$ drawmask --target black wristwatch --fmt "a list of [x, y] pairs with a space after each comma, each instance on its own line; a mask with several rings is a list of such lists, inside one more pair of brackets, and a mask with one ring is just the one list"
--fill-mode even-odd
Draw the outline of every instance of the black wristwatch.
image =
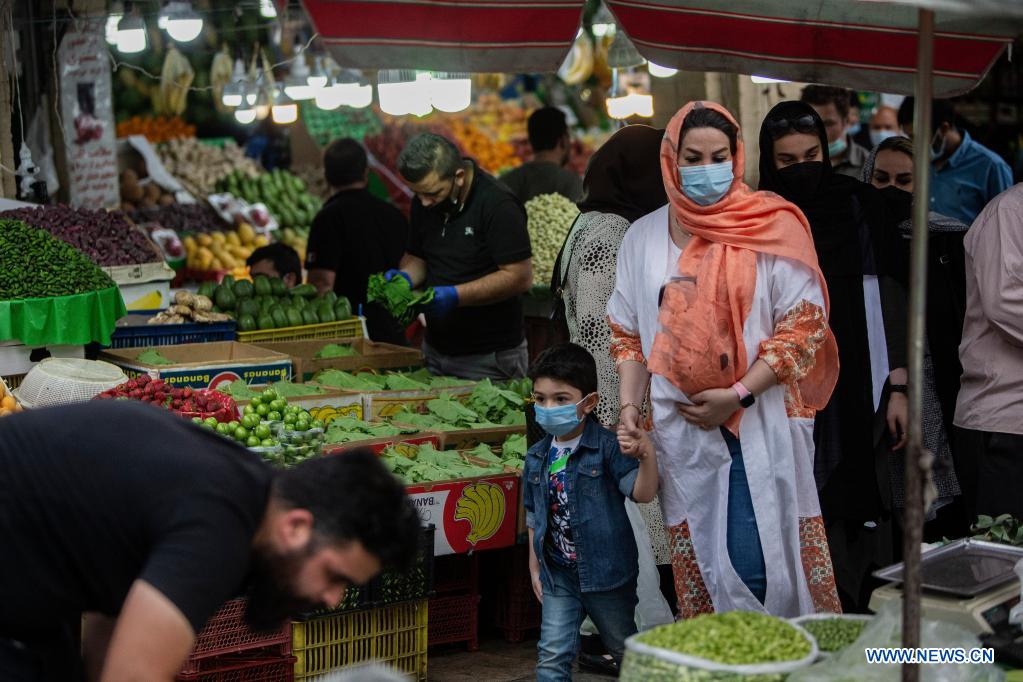
[[893, 393], [897, 393], [908, 394], [908, 386], [905, 384], [890, 384], [890, 391]]
[[755, 402], [755, 397], [739, 380], [731, 387], [735, 390], [739, 397], [739, 403], [742, 408], [750, 408]]

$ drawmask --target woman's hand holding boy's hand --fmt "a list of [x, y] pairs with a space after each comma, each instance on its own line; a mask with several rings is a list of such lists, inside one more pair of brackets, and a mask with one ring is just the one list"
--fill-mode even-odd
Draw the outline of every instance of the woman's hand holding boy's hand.
[[634, 427], [624, 424], [619, 424], [617, 428], [618, 441], [623, 454], [638, 459], [642, 460], [654, 454], [654, 447], [646, 431], [638, 427]]

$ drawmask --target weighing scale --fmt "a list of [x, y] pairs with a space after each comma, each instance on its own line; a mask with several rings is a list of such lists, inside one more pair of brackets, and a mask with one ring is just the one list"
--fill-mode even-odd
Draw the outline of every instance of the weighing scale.
[[[1020, 601], [1020, 582], [1014, 570], [1016, 563], [1023, 558], [1023, 548], [971, 539], [962, 539], [924, 553], [921, 560], [921, 575], [923, 587], [921, 610], [923, 617], [957, 624], [978, 635], [990, 635], [1008, 628], [1009, 610]], [[875, 572], [874, 576], [890, 583], [874, 590], [868, 607], [876, 613], [889, 601], [902, 601], [903, 562]]]

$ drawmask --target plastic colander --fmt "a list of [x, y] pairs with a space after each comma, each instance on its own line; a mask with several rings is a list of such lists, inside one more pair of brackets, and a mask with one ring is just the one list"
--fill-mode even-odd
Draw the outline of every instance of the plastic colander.
[[120, 368], [107, 362], [68, 358], [48, 358], [35, 365], [27, 374], [19, 388], [14, 391], [16, 399], [28, 409], [85, 402], [105, 391], [127, 381], [127, 377]]

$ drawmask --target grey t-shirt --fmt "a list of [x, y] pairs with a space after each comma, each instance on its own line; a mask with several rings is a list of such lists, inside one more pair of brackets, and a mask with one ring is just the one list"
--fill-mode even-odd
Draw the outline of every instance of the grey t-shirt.
[[535, 197], [543, 194], [558, 193], [575, 202], [581, 201], [583, 192], [582, 180], [575, 173], [554, 163], [545, 161], [530, 161], [517, 168], [510, 171], [499, 178], [523, 204]]

